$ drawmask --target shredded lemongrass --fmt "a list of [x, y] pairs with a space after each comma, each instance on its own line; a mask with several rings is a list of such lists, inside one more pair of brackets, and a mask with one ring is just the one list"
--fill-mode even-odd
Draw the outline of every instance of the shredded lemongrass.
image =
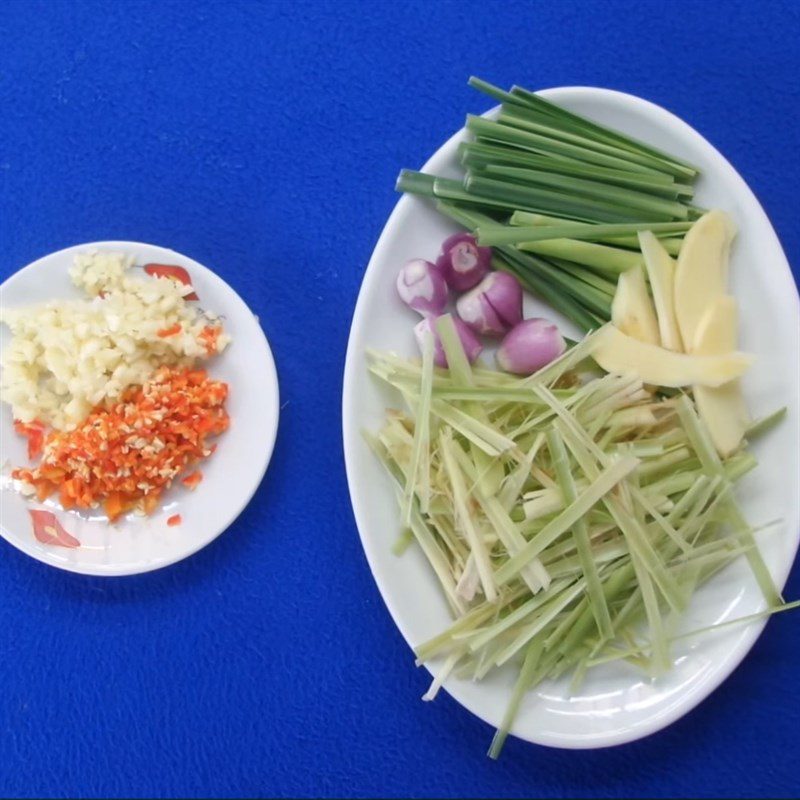
[[449, 316], [437, 320], [437, 330], [450, 367], [433, 368], [430, 348], [424, 349], [422, 361], [369, 352], [370, 371], [404, 397], [410, 411], [390, 411], [382, 431], [367, 440], [394, 480], [400, 506], [408, 517], [395, 551], [418, 545], [430, 564], [454, 617], [450, 627], [415, 648], [417, 663], [435, 664], [435, 677], [425, 698], [430, 700], [448, 679], [480, 680], [502, 665], [521, 665], [521, 674], [490, 753], [496, 756], [513, 724], [524, 694], [544, 680], [570, 674], [575, 689], [593, 666], [622, 658], [655, 675], [669, 669], [676, 628], [696, 589], [741, 555], [747, 559], [770, 612], [785, 608], [757, 547], [754, 529], [744, 518], [733, 497], [733, 484], [756, 465], [752, 454], [742, 449], [726, 459], [719, 458], [689, 395], [664, 396], [631, 375], [596, 375], [590, 362], [595, 337], [590, 334], [537, 374], [520, 378], [469, 365]]

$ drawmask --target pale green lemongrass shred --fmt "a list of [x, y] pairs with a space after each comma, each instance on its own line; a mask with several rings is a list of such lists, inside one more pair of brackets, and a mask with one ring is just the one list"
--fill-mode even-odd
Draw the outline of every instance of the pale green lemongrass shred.
[[[593, 557], [586, 519], [581, 517], [574, 523], [572, 530], [578, 555], [587, 583], [587, 590], [600, 635], [606, 637], [611, 637], [612, 633], [611, 619], [602, 590], [598, 572]], [[578, 495], [571, 467], [563, 440], [555, 427], [546, 431], [548, 447], [559, 483], [564, 502], [569, 505], [576, 501]]]
[[464, 657], [465, 650], [456, 650], [446, 658], [444, 663], [436, 674], [429, 688], [422, 697], [423, 701], [429, 702], [435, 699], [439, 691], [459, 661]]
[[[486, 516], [487, 520], [493, 527], [509, 554], [515, 554], [523, 548], [526, 542], [516, 526], [503, 508], [498, 499], [491, 494], [487, 494], [475, 478], [476, 465], [470, 463], [468, 455], [460, 448], [456, 446], [452, 452], [464, 473], [473, 479], [473, 486], [471, 494], [475, 496]], [[546, 589], [550, 583], [550, 576], [540, 560], [534, 559], [520, 574], [534, 594], [542, 588]]]
[[[749, 531], [749, 527], [741, 514], [735, 501], [731, 499], [728, 504], [731, 521], [736, 533], [745, 544], [753, 546], [748, 549], [747, 560], [768, 605], [777, 607], [784, 601], [777, 588], [758, 548], [754, 546], [754, 541]], [[688, 397], [684, 394], [677, 403], [677, 411], [691, 443], [707, 472], [724, 476], [724, 469], [706, 428], [697, 415]]]
[[478, 535], [469, 506], [465, 480], [452, 449], [459, 446], [452, 439], [445, 430], [441, 430], [439, 442], [443, 460], [453, 494], [453, 501], [456, 515], [461, 529], [470, 545], [471, 552], [474, 556], [484, 594], [487, 600], [491, 601], [495, 599], [497, 595], [490, 559], [483, 543]]
[[518, 574], [521, 569], [564, 532], [569, 529], [603, 497], [638, 466], [639, 460], [631, 456], [620, 459], [603, 470], [575, 500], [570, 506], [566, 508], [531, 540], [527, 542], [524, 549], [504, 563], [498, 570], [495, 577], [498, 583], [505, 583]]
[[523, 699], [533, 681], [534, 674], [542, 652], [542, 648], [540, 642], [534, 642], [529, 646], [501, 724], [494, 736], [488, 754], [493, 760], [498, 758]]
[[422, 346], [422, 376], [413, 443], [411, 467], [404, 493], [402, 518], [404, 525], [409, 526], [415, 491], [418, 495], [422, 512], [428, 511], [430, 493], [429, 470], [429, 459], [430, 447], [429, 443], [431, 394], [433, 377], [433, 338], [430, 332], [426, 332], [423, 337]]

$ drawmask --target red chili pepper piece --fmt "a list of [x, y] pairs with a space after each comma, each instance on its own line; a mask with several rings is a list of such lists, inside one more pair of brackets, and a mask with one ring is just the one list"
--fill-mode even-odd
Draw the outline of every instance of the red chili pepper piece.
[[19, 420], [14, 420], [14, 428], [17, 433], [27, 438], [28, 442], [28, 459], [33, 460], [42, 453], [45, 439], [45, 424], [35, 420], [30, 423], [24, 423]]
[[[186, 286], [193, 286], [192, 281], [188, 272], [185, 268], [175, 265], [151, 264], [144, 265], [144, 271], [149, 275], [157, 277], [169, 277]], [[189, 294], [185, 295], [183, 299], [190, 300], [199, 300], [198, 295], [194, 291]]]

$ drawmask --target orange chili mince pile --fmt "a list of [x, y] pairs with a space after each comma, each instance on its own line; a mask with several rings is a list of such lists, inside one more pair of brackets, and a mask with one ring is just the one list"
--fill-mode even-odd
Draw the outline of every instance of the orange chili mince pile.
[[[19, 432], [28, 435], [31, 453], [41, 448], [43, 455], [40, 464], [32, 469], [15, 469], [12, 476], [33, 487], [41, 501], [58, 491], [62, 507], [87, 509], [102, 506], [111, 521], [128, 511], [139, 508], [148, 514], [155, 510], [162, 494], [184, 470], [194, 466], [213, 452], [216, 446], [207, 442], [208, 438], [222, 433], [229, 427], [229, 418], [224, 406], [228, 393], [228, 384], [210, 379], [204, 370], [161, 367], [145, 385], [132, 388], [115, 405], [95, 409], [75, 430], [53, 431], [44, 436], [38, 426], [19, 426]], [[196, 469], [182, 481], [189, 488], [195, 488], [203, 475]]]

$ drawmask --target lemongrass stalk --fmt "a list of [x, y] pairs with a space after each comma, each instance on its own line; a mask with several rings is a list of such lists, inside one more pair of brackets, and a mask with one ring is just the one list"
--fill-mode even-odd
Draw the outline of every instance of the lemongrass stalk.
[[[558, 651], [566, 635], [582, 620], [588, 617], [592, 627], [596, 629], [596, 620], [591, 610], [588, 596], [584, 595], [573, 607], [570, 611], [564, 614], [553, 626], [544, 640], [545, 652]], [[553, 666], [552, 660], [549, 667]]]
[[727, 503], [731, 495], [731, 485], [721, 481], [714, 487], [714, 491], [706, 507], [698, 509], [698, 513], [694, 513], [685, 519], [681, 528], [681, 534], [695, 544], [706, 526], [715, 518], [717, 512], [723, 504]]
[[575, 262], [600, 271], [607, 276], [616, 276], [642, 263], [641, 255], [621, 249], [595, 243], [565, 238], [536, 242], [525, 242], [518, 245], [520, 250], [546, 256], [550, 256]]
[[[673, 219], [686, 220], [688, 216], [688, 208], [678, 201], [627, 188], [578, 177], [565, 175], [526, 167], [501, 164], [490, 164], [482, 168], [468, 170], [466, 174], [479, 176], [508, 184], [534, 189], [543, 187], [574, 195], [576, 199], [585, 198], [607, 204], [615, 209], [623, 209], [639, 215], [654, 222]], [[623, 230], [623, 234], [631, 232]]]
[[526, 117], [523, 111], [515, 111], [513, 105], [502, 107], [498, 120], [500, 124], [509, 125], [541, 136], [570, 144], [581, 149], [603, 154], [659, 172], [665, 172], [663, 159], [658, 158], [636, 151], [624, 148], [561, 128], [534, 121]]
[[589, 334], [574, 346], [565, 351], [561, 356], [529, 377], [523, 379], [521, 383], [525, 386], [550, 386], [561, 378], [568, 371], [574, 369], [591, 356], [596, 342], [595, 335]]
[[507, 211], [509, 207], [509, 199], [489, 190], [476, 190], [466, 187], [466, 181], [437, 177], [433, 184], [433, 193], [436, 198], [453, 202], [466, 203], [481, 206], [488, 206], [501, 211]]
[[[549, 647], [562, 657], [574, 652], [591, 640], [591, 631], [595, 625], [593, 614], [585, 598], [571, 614], [566, 617], [545, 643], [545, 648]], [[609, 607], [619, 599], [620, 593], [624, 593], [634, 574], [629, 555], [615, 564], [601, 568], [601, 578], [603, 582], [603, 593]], [[593, 649], [599, 647], [601, 642], [606, 641], [604, 637], [595, 635]], [[616, 629], [616, 621], [612, 622]]]
[[436, 320], [435, 324], [447, 361], [447, 369], [454, 381], [454, 385], [458, 387], [467, 387], [473, 385], [471, 367], [458, 335], [451, 314], [446, 314], [441, 316]]
[[[609, 421], [610, 426], [641, 428], [645, 428], [653, 426], [656, 422], [656, 418], [651, 407], [645, 407], [637, 406], [630, 408], [623, 408], [618, 410], [613, 413]], [[651, 454], [660, 455], [664, 451], [665, 445], [662, 440], [657, 439], [652, 443], [657, 445], [659, 450]], [[652, 444], [649, 440], [643, 441], [640, 437], [638, 443], [639, 447]]]
[[416, 194], [424, 196], [435, 197], [434, 187], [436, 177], [415, 170], [403, 169], [399, 174], [396, 183], [396, 191], [400, 192]]
[[632, 557], [636, 557], [637, 561], [636, 572], [641, 583], [641, 573], [645, 570], [658, 587], [665, 599], [673, 609], [681, 610], [680, 592], [674, 578], [665, 568], [651, 542], [646, 529], [634, 515], [626, 510], [622, 503], [615, 498], [609, 498], [605, 505], [625, 537], [630, 549]]
[[663, 171], [634, 163], [623, 158], [589, 150], [577, 145], [552, 139], [533, 132], [522, 130], [481, 117], [467, 115], [466, 129], [475, 135], [488, 139], [501, 142], [535, 152], [567, 156], [587, 163], [639, 173], [647, 175]]
[[[508, 554], [513, 555], [522, 550], [526, 543], [525, 539], [518, 528], [497, 498], [487, 494], [478, 486], [475, 491], [476, 498], [487, 519], [502, 542]], [[535, 594], [540, 588], [547, 589], [550, 584], [550, 575], [539, 559], [535, 559], [520, 574]]]
[[528, 256], [525, 262], [526, 272], [537, 274], [541, 279], [560, 291], [566, 296], [571, 296], [580, 302], [584, 308], [602, 315], [605, 321], [610, 320], [612, 297], [584, 282], [579, 282], [542, 259], [535, 256]]
[[[624, 541], [623, 537], [617, 533], [612, 533], [616, 530], [612, 522], [599, 522], [588, 514], [589, 529], [588, 533], [594, 550], [609, 553], [611, 548], [616, 543]], [[575, 540], [565, 539], [552, 545], [541, 554], [541, 561], [551, 569], [560, 559], [572, 558], [576, 550]], [[608, 550], [602, 550], [607, 546]], [[602, 542], [597, 541], [602, 538]]]
[[729, 481], [735, 482], [758, 465], [756, 458], [750, 453], [740, 453], [724, 461], [723, 468]]
[[524, 107], [528, 107], [528, 103], [522, 98], [517, 98], [513, 95], [475, 76], [471, 76], [468, 81], [468, 85], [500, 102], [522, 105]]
[[[516, 210], [509, 219], [509, 225], [525, 227], [529, 226], [542, 227], [554, 226], [569, 227], [584, 227], [586, 223], [574, 220], [524, 211]], [[637, 234], [628, 236], [598, 236], [597, 241], [602, 243], [634, 250], [640, 252], [640, 245]], [[683, 241], [682, 238], [671, 237], [668, 233], [653, 233], [662, 245], [673, 256], [678, 255]]]
[[[591, 554], [595, 568], [616, 560], [628, 554], [629, 549], [620, 536], [619, 540], [591, 546]], [[563, 556], [553, 563], [547, 565], [548, 572], [553, 580], [569, 576], [578, 576], [583, 574], [583, 562], [579, 556]]]
[[549, 258], [549, 263], [571, 276], [578, 281], [589, 284], [612, 300], [616, 290], [616, 276], [611, 276], [611, 279], [604, 277], [597, 273], [573, 262], [562, 259], [554, 258]]
[[571, 297], [554, 287], [539, 275], [531, 270], [528, 264], [523, 263], [522, 259], [526, 258], [525, 254], [510, 249], [503, 252], [504, 259], [496, 255], [492, 260], [492, 264], [495, 269], [508, 272], [516, 277], [523, 287], [544, 300], [547, 304], [570, 320], [582, 331], [588, 331], [595, 327], [594, 322], [588, 311]]
[[541, 170], [559, 174], [596, 180], [601, 182], [630, 188], [675, 200], [679, 196], [692, 197], [693, 189], [690, 185], [676, 183], [671, 175], [659, 174], [645, 175], [624, 170], [596, 166], [563, 156], [557, 159], [507, 146], [485, 142], [473, 141], [459, 144], [459, 157], [463, 166], [469, 168], [483, 168], [491, 164], [503, 164]]
[[692, 481], [676, 503], [674, 507], [668, 514], [666, 518], [668, 523], [674, 526], [680, 524], [690, 515], [695, 513], [693, 509], [704, 507], [718, 486], [719, 480], [716, 476], [714, 478], [699, 472], [692, 476]]
[[649, 154], [659, 159], [672, 174], [676, 174], [692, 181], [699, 172], [697, 168], [688, 163], [635, 138], [582, 117], [567, 110], [521, 87], [515, 86], [511, 91], [512, 96], [523, 100], [533, 108], [543, 110], [552, 117], [561, 120], [563, 125], [565, 120], [583, 130], [589, 132], [595, 137], [617, 144], [622, 147]]
[[[624, 562], [611, 569], [603, 579], [603, 591], [609, 608], [617, 602], [635, 576], [635, 571], [629, 556]], [[564, 636], [558, 646], [558, 652], [567, 654], [586, 641], [594, 621], [591, 612], [587, 609], [578, 620], [574, 621], [564, 632]], [[616, 633], [620, 629], [619, 613], [612, 618], [612, 623]], [[597, 638], [595, 646], [599, 646], [605, 639]]]
[[445, 512], [429, 512], [427, 519], [442, 541], [449, 549], [454, 565], [463, 568], [469, 557], [469, 551], [464, 542], [456, 533], [452, 513], [452, 508], [448, 508]]
[[554, 125], [535, 121], [525, 115], [524, 109], [515, 109], [515, 103], [502, 107], [497, 121], [502, 125], [508, 125], [546, 137], [574, 145], [585, 150], [591, 150], [645, 167], [657, 172], [664, 172], [664, 160], [638, 151], [625, 148], [565, 129]]
[[657, 598], [649, 572], [636, 554], [632, 554], [632, 561], [641, 592], [651, 637], [652, 655], [652, 669], [655, 675], [663, 674], [669, 669], [670, 663], [668, 642], [665, 635], [663, 621], [659, 607]]
[[[641, 209], [600, 198], [578, 195], [574, 191], [517, 183], [469, 172], [461, 187], [446, 183], [440, 188], [434, 183], [434, 189], [437, 196], [507, 208], [509, 212], [517, 209], [561, 215], [587, 222], [635, 222], [644, 215]], [[681, 207], [682, 211], [673, 213], [647, 212], [652, 221], [670, 221], [676, 217], [685, 219], [686, 208]]]
[[436, 204], [437, 210], [470, 230], [474, 230], [483, 223], [483, 225], [490, 224], [497, 221], [490, 216], [484, 214], [473, 208], [467, 209], [454, 203], [442, 200], [438, 200]]
[[483, 387], [464, 387], [454, 388], [446, 386], [440, 388], [434, 387], [432, 391], [433, 397], [448, 401], [464, 401], [477, 402], [483, 404], [500, 404], [511, 403], [515, 404], [541, 406], [541, 400], [532, 394], [530, 390], [519, 387], [499, 387], [495, 389]]
[[500, 211], [505, 211], [509, 209], [508, 202], [494, 198], [490, 195], [482, 197], [467, 191], [460, 180], [441, 178], [410, 170], [404, 170], [399, 174], [396, 184], [396, 191], [434, 198], [452, 203], [466, 203], [472, 205], [493, 207]]
[[645, 223], [607, 224], [586, 225], [578, 224], [551, 225], [545, 226], [507, 226], [479, 227], [476, 232], [478, 237], [479, 244], [489, 246], [520, 243], [565, 238], [576, 240], [594, 240], [602, 236], [634, 234], [639, 231], [664, 232], [683, 232], [688, 230], [691, 224], [682, 222], [668, 223]]

